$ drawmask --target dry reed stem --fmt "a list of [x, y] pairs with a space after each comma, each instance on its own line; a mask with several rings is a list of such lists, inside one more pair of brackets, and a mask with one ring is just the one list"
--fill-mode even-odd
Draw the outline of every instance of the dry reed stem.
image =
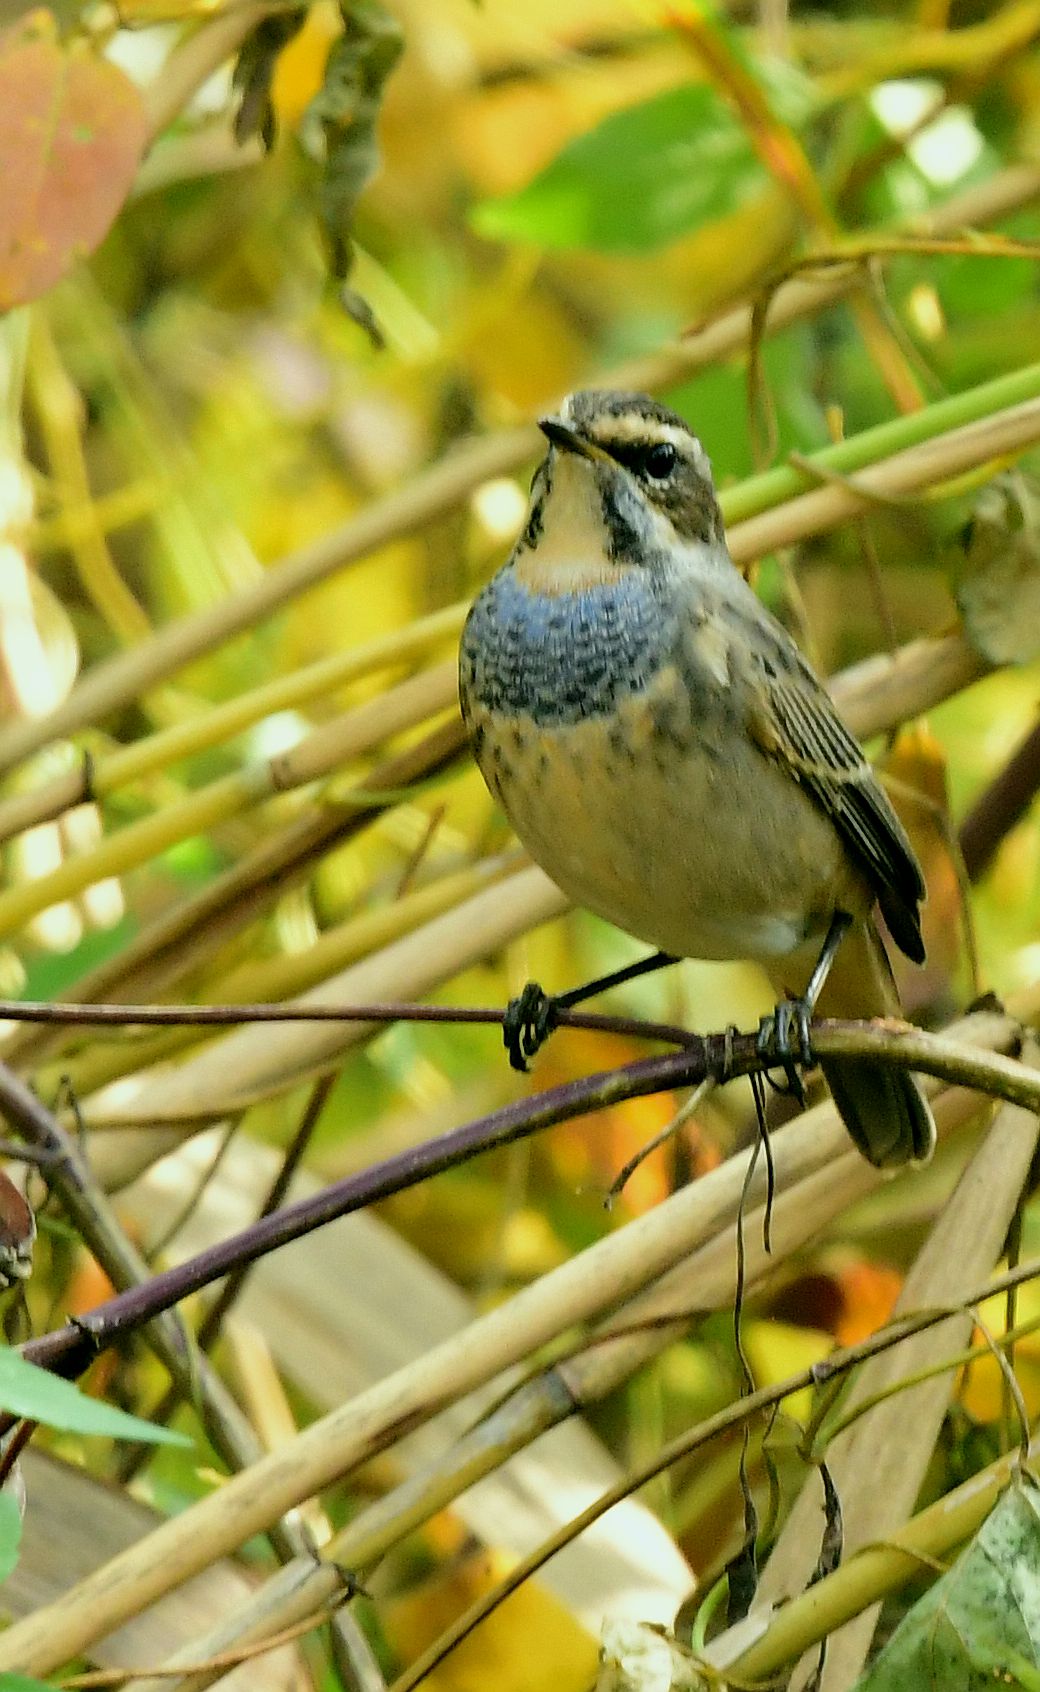
[[[243, 1109], [250, 1102], [337, 1064], [346, 1052], [371, 1037], [376, 1025], [362, 1022], [247, 1026], [206, 1047], [185, 1064], [127, 1081], [81, 1104], [91, 1130], [91, 1159], [98, 1178], [107, 1187], [122, 1185], [205, 1123]], [[567, 907], [563, 893], [537, 868], [526, 867], [345, 970], [328, 978], [303, 998], [314, 1005], [342, 1002], [349, 992], [355, 1002], [401, 996], [418, 997], [527, 930], [561, 913]]]
[[324, 778], [377, 745], [449, 708], [458, 697], [455, 660], [433, 666], [311, 732], [294, 749], [248, 765], [103, 838], [93, 850], [69, 857], [50, 873], [0, 891], [0, 934], [17, 929], [36, 914], [105, 878], [126, 873], [187, 838], [205, 833], [267, 799]]
[[[104, 877], [119, 874], [193, 834], [201, 833], [276, 792], [315, 780], [371, 746], [449, 705], [455, 696], [454, 664], [447, 660], [312, 733], [290, 753], [242, 769], [106, 838], [91, 852], [69, 859], [49, 874], [0, 892], [0, 935], [14, 931], [33, 916]], [[826, 485], [737, 525], [729, 535], [733, 559], [740, 564], [835, 525], [869, 506], [871, 496], [908, 493], [950, 478], [978, 465], [1019, 452], [1040, 438], [1040, 399], [1034, 399], [918, 444], [860, 472], [855, 484]]]
[[[716, 1268], [726, 1286], [731, 1278], [732, 1244], [727, 1227], [708, 1246], [678, 1265], [662, 1281], [624, 1307], [600, 1332], [619, 1332], [605, 1346], [593, 1335], [588, 1349], [522, 1386], [502, 1407], [421, 1474], [411, 1478], [343, 1532], [323, 1555], [362, 1572], [398, 1539], [544, 1429], [611, 1388], [688, 1327], [690, 1314], [713, 1306]], [[338, 1578], [332, 1568], [311, 1568], [273, 1581], [205, 1643], [208, 1651], [279, 1628], [332, 1596]], [[802, 1182], [797, 1198], [787, 1195], [808, 1229], [859, 1196], [879, 1179], [846, 1145], [844, 1192], [821, 1185], [818, 1210], [814, 1208], [811, 1181]], [[971, 1095], [946, 1090], [938, 1097], [936, 1110], [941, 1134], [979, 1109]], [[192, 1687], [210, 1683], [211, 1676], [191, 1679]], [[752, 1275], [757, 1274], [755, 1251], [751, 1256]], [[559, 1374], [567, 1390], [552, 1383]]]
[[[393, 943], [432, 918], [450, 910], [519, 867], [522, 855], [515, 851], [496, 858], [482, 859], [470, 868], [442, 875], [419, 889], [325, 929], [304, 950], [247, 961], [206, 984], [196, 995], [197, 1004], [280, 1002], [307, 992], [328, 976]], [[79, 1099], [126, 1074], [142, 1071], [214, 1036], [212, 1027], [169, 1027], [149, 1038], [139, 1035], [131, 1041], [96, 1042], [80, 1055], [61, 1059], [60, 1075], [37, 1071], [36, 1084], [47, 1097], [63, 1077]]]
[[[691, 1457], [724, 1434], [749, 1425], [750, 1421], [766, 1414], [791, 1394], [817, 1386], [821, 1365], [811, 1365], [772, 1385], [751, 1390], [691, 1429], [668, 1441], [652, 1458], [631, 1469], [622, 1480], [577, 1514], [568, 1525], [518, 1561], [494, 1588], [462, 1614], [393, 1681], [389, 1692], [413, 1692], [498, 1606], [579, 1535], [599, 1521], [611, 1509], [680, 1460]], [[948, 1306], [919, 1313], [881, 1330], [856, 1344], [837, 1349], [827, 1362], [832, 1380], [878, 1354], [903, 1344], [908, 1337], [946, 1319]], [[984, 1287], [972, 1289], [972, 1300], [980, 1300], [1040, 1278], [1040, 1260], [1033, 1259], [995, 1278]], [[756, 1685], [731, 1677], [727, 1684], [742, 1688]]]
[[963, 632], [958, 632], [917, 640], [890, 654], [881, 653], [867, 659], [834, 677], [830, 684], [831, 694], [849, 728], [861, 739], [888, 732], [956, 694], [990, 672], [991, 664], [974, 648]]
[[[263, 834], [239, 861], [198, 892], [148, 924], [112, 958], [88, 972], [63, 995], [66, 1002], [124, 998], [161, 991], [190, 965], [196, 966], [268, 904], [305, 876], [320, 855], [360, 833], [381, 811], [391, 807], [353, 795], [351, 789], [314, 803], [282, 828]], [[425, 780], [448, 766], [465, 745], [462, 723], [456, 720], [432, 731], [425, 739], [392, 757], [369, 773], [370, 788], [392, 792]], [[19, 1068], [37, 1061], [63, 1043], [61, 1031], [23, 1028], [10, 1035], [0, 1055]]]
[[[311, 811], [261, 842], [235, 868], [218, 877], [212, 885], [146, 927], [112, 960], [88, 973], [62, 997], [69, 1002], [127, 998], [158, 992], [181, 973], [189, 960], [195, 965], [305, 871], [317, 854], [363, 827], [369, 816], [353, 808], [338, 812], [329, 804]], [[831, 678], [832, 696], [852, 730], [862, 738], [887, 731], [929, 708], [988, 672], [989, 667], [960, 633], [913, 642], [892, 655], [877, 655]], [[75, 1030], [24, 1025], [10, 1034], [3, 1050], [8, 1061], [22, 1067], [43, 1062], [76, 1038]], [[399, 787], [463, 742], [461, 723], [435, 735], [426, 760], [420, 747], [372, 773], [373, 787]]]
[[476, 440], [412, 480], [405, 488], [375, 501], [346, 524], [267, 570], [259, 580], [216, 605], [171, 622], [148, 642], [96, 664], [77, 684], [63, 703], [45, 718], [7, 725], [0, 735], [0, 769], [10, 768], [39, 748], [90, 723], [98, 723], [193, 660], [254, 626], [257, 622], [342, 567], [423, 526], [452, 510], [483, 482], [517, 467], [536, 449], [537, 431], [532, 427]]
[[459, 603], [419, 619], [390, 634], [280, 676], [206, 711], [201, 717], [179, 722], [124, 746], [118, 746], [32, 788], [0, 801], [0, 843], [88, 799], [99, 800], [133, 783], [243, 733], [263, 717], [324, 699], [346, 684], [393, 665], [408, 663], [460, 630], [468, 605]]
[[[395, 1544], [545, 1429], [611, 1390], [675, 1337], [675, 1329], [657, 1325], [663, 1308], [686, 1328], [693, 1316], [729, 1306], [733, 1299], [735, 1266], [732, 1231], [740, 1190], [732, 1181], [728, 1188], [729, 1205], [715, 1214], [706, 1240], [667, 1275], [667, 1294], [656, 1287], [625, 1304], [608, 1327], [638, 1330], [604, 1344], [596, 1343], [524, 1385], [440, 1459], [362, 1512], [323, 1549], [321, 1565], [311, 1565], [311, 1578], [273, 1576], [264, 1590], [206, 1636], [181, 1652], [184, 1662], [277, 1631], [308, 1614], [334, 1595], [340, 1580], [336, 1564], [364, 1576]], [[746, 1215], [747, 1285], [758, 1282], [846, 1206], [875, 1188], [881, 1178], [848, 1143], [828, 1164], [809, 1172], [777, 1196], [773, 1214], [773, 1251], [768, 1256], [762, 1248], [762, 1206]], [[173, 1692], [199, 1692], [217, 1677], [198, 1674], [165, 1685]], [[158, 1692], [159, 1680], [134, 1682], [132, 1692]], [[826, 1104], [811, 1114], [819, 1125], [834, 1115]]]
[[[142, 1076], [137, 1085], [124, 1082], [82, 1105], [86, 1120], [96, 1132], [117, 1130], [116, 1147], [122, 1146], [123, 1130], [153, 1124], [161, 1144], [167, 1130], [182, 1137], [200, 1123], [238, 1114], [251, 1103], [321, 1071], [384, 1023], [336, 1016], [339, 1007], [361, 1007], [384, 996], [400, 1003], [398, 984], [409, 980], [420, 995], [515, 935], [567, 908], [564, 896], [540, 870], [531, 867], [439, 918], [305, 995], [301, 1004], [330, 1009], [331, 1020], [262, 1022], [236, 1030], [178, 1068]], [[975, 1061], [957, 1042], [888, 1020], [871, 1024], [826, 1022], [816, 1025], [813, 1036], [816, 1057], [876, 1054], [921, 1072], [992, 1092], [1033, 1109], [1040, 1108], [1040, 1073], [1014, 1059], [995, 1056]], [[93, 1140], [101, 1171], [107, 1140]], [[696, 1077], [679, 1055], [683, 1081]]]
[[[601, 1399], [689, 1330], [691, 1317], [727, 1303], [726, 1295], [714, 1306], [715, 1289], [723, 1284], [728, 1264], [732, 1281], [732, 1217], [720, 1220], [716, 1234], [596, 1328], [583, 1349], [518, 1387], [504, 1402], [441, 1455], [359, 1515], [324, 1548], [321, 1559], [281, 1570], [190, 1648], [167, 1660], [164, 1669], [271, 1635], [299, 1621], [336, 1597], [340, 1582], [339, 1567], [365, 1569], [467, 1489], [560, 1421]], [[806, 1217], [809, 1234], [879, 1183], [877, 1175], [847, 1144], [830, 1165], [834, 1189], [812, 1192], [809, 1176], [781, 1195], [781, 1204], [816, 1206]], [[932, 1101], [941, 1138], [979, 1111], [977, 1097], [957, 1089], [945, 1089]], [[193, 1674], [171, 1684], [166, 1678], [134, 1681], [124, 1692], [199, 1692], [217, 1677]], [[759, 1238], [761, 1212], [744, 1224], [746, 1237]], [[824, 1104], [814, 1116], [821, 1121], [833, 1108]], [[764, 1271], [780, 1264], [775, 1249]]]
[[[288, 1509], [377, 1452], [443, 1406], [494, 1377], [555, 1335], [628, 1297], [687, 1254], [733, 1215], [746, 1176], [747, 1156], [742, 1154], [592, 1247], [457, 1334], [307, 1428], [290, 1447], [264, 1459], [106, 1565], [57, 1600], [0, 1635], [0, 1668], [40, 1674], [49, 1671]], [[786, 1191], [796, 1179], [826, 1168], [846, 1150], [843, 1129], [830, 1109], [801, 1117], [774, 1136], [777, 1192]], [[979, 1048], [1014, 1043], [1017, 1029], [1007, 1018], [981, 1013], [951, 1032], [971, 1036]], [[764, 1195], [761, 1171], [751, 1181], [749, 1205], [762, 1204]]]
[[1023, 451], [1040, 439], [1040, 400], [1033, 399], [913, 446], [857, 473], [856, 477], [842, 485], [826, 485], [738, 525], [730, 534], [730, 548], [736, 563], [749, 563], [771, 551], [802, 541], [870, 508], [872, 498], [906, 494], [939, 484], [986, 463]]
[[[913, 1518], [883, 1545], [863, 1548], [831, 1574], [767, 1618], [748, 1619], [742, 1649], [725, 1663], [720, 1661], [719, 1641], [713, 1641], [704, 1655], [706, 1661], [727, 1673], [733, 1686], [764, 1684], [834, 1629], [920, 1575], [923, 1564], [941, 1562], [978, 1530], [1015, 1474], [1022, 1459], [1018, 1451], [1004, 1455]], [[1040, 1445], [1033, 1443], [1026, 1459], [1035, 1462], [1040, 1452]]]

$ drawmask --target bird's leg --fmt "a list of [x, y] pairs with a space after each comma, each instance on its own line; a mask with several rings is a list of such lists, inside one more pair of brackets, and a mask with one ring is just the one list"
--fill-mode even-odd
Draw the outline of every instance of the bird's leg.
[[778, 1062], [784, 1069], [791, 1090], [804, 1102], [804, 1095], [797, 1065], [808, 1066], [813, 1062], [810, 1035], [810, 1021], [843, 939], [853, 920], [850, 914], [839, 910], [833, 916], [822, 948], [803, 995], [777, 1004], [775, 1011], [761, 1019], [757, 1043], [760, 1056]]
[[503, 1018], [503, 1040], [513, 1068], [522, 1072], [558, 1024], [559, 1014], [602, 992], [678, 961], [665, 952], [658, 952], [561, 995], [547, 995], [537, 982], [528, 982], [519, 996], [510, 1001]]

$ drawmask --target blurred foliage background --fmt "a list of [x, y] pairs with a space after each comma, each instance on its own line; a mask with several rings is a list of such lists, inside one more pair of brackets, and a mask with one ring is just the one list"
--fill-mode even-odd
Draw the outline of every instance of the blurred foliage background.
[[[1040, 4], [930, 1], [661, 7], [632, 0], [406, 0], [193, 6], [189, 0], [98, 0], [25, 17], [7, 5], [0, 57], [4, 319], [0, 323], [0, 754], [5, 875], [0, 901], [0, 988], [6, 997], [228, 1002], [289, 997], [327, 983], [332, 999], [413, 998], [500, 1005], [532, 975], [558, 991], [637, 956], [635, 944], [529, 882], [506, 825], [465, 756], [425, 756], [425, 737], [454, 723], [452, 653], [465, 602], [503, 557], [520, 525], [538, 441], [529, 424], [570, 388], [643, 371], [704, 439], [724, 494], [768, 468], [1032, 365], [1040, 334], [1035, 242], [1040, 236]], [[982, 991], [1026, 995], [1040, 976], [1040, 841], [1028, 758], [1020, 811], [965, 874], [956, 832], [1036, 725], [1036, 499], [1029, 466], [986, 456], [971, 470], [760, 557], [755, 584], [825, 674], [966, 627], [975, 661], [925, 716], [873, 742], [928, 872], [928, 967], [902, 982], [910, 1014], [934, 1026]], [[153, 1266], [199, 1244], [200, 1185], [220, 1191], [244, 1146], [273, 1170], [307, 1114], [316, 1074], [332, 1075], [301, 1162], [330, 1181], [514, 1098], [641, 1055], [636, 1038], [560, 1032], [526, 1082], [509, 1073], [494, 1028], [397, 1025], [380, 1032], [38, 1030], [8, 1023], [2, 1055], [60, 1110], [77, 1099], [95, 1173]], [[751, 1092], [737, 1083], [712, 1098], [603, 1205], [618, 1170], [671, 1119], [681, 1100], [661, 1095], [613, 1107], [439, 1176], [378, 1206], [378, 1218], [479, 1307], [490, 1308], [751, 1141]], [[777, 1380], [882, 1322], [969, 1149], [956, 1138], [928, 1169], [886, 1184], [776, 1266], [745, 1312], [744, 1346], [757, 1383]], [[730, 1316], [718, 1311], [593, 1409], [593, 1429], [624, 1468], [741, 1391]], [[472, 1525], [448, 1511], [402, 1544], [381, 1566], [368, 1621], [385, 1669], [393, 1672], [490, 1578]], [[643, 1494], [696, 1576], [712, 1576], [744, 1532], [735, 1438], [666, 1473]], [[260, 1300], [247, 1340], [224, 1338], [215, 1355], [267, 1440], [324, 1409], [310, 1360], [285, 1358], [284, 1316]], [[689, 963], [626, 988], [617, 1008], [706, 1030], [753, 1025], [769, 998], [751, 967]], [[531, 1622], [577, 1685], [589, 1671], [567, 1610], [503, 1617], [440, 1671], [443, 1684], [542, 1682]], [[118, 67], [122, 80], [86, 89], [78, 121], [98, 126], [81, 175], [59, 158], [28, 212], [11, 184], [35, 165], [28, 52], [47, 96], [83, 62]], [[42, 1213], [33, 1278], [6, 1306], [10, 1339], [98, 1301], [106, 1282], [58, 1211]], [[1002, 1449], [1007, 1406], [992, 1362], [961, 1376], [921, 1489], [934, 1498]], [[838, 278], [844, 291], [762, 340], [750, 383], [747, 332], [704, 369], [686, 354], [703, 325], [767, 292], [810, 255], [809, 279]], [[24, 260], [62, 189], [109, 223], [34, 283]], [[133, 1485], [164, 1513], [213, 1485], [198, 1447], [153, 1458]], [[136, 1343], [94, 1386], [145, 1412], [164, 1398], [163, 1369]], [[387, 1458], [327, 1503], [338, 1522], [400, 1478]], [[963, 583], [1012, 551], [1019, 573], [995, 581], [995, 637]], [[364, 1311], [372, 1291], [359, 1268], [336, 1289], [341, 1345]], [[122, 1474], [117, 1451], [53, 1435], [52, 1446], [96, 1475]], [[1018, 1372], [1030, 1417], [1040, 1408], [1037, 1352], [1022, 1342]], [[102, 143], [105, 117], [126, 100], [125, 159]], [[251, 1344], [271, 1366], [265, 1388], [243, 1386]], [[337, 1672], [316, 1646], [306, 1672], [331, 1685]], [[218, 619], [228, 603], [245, 607], [230, 639]]]

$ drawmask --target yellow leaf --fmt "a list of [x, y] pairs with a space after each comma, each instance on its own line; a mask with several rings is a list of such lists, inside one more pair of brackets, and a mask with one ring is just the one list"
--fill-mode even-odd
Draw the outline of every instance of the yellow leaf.
[[[771, 1320], [761, 1320], [746, 1323], [743, 1333], [743, 1346], [757, 1387], [770, 1386], [790, 1375], [824, 1359], [831, 1351], [833, 1342], [830, 1336], [820, 1331]], [[805, 1389], [782, 1400], [782, 1410], [793, 1419], [803, 1424], [807, 1421], [812, 1405], [812, 1389]]]
[[[530, 1580], [496, 1610], [422, 1683], [431, 1692], [485, 1692], [490, 1685], [498, 1692], [536, 1692], [548, 1685], [556, 1692], [587, 1692], [596, 1670], [598, 1645], [584, 1626], [536, 1580]], [[497, 1584], [513, 1564], [503, 1553], [489, 1552], [457, 1562], [418, 1590], [394, 1601], [384, 1615], [387, 1636], [404, 1661], [411, 1660], [435, 1638], [458, 1613]]]
[[338, 8], [329, 0], [320, 0], [308, 10], [305, 25], [279, 54], [271, 87], [272, 103], [279, 125], [290, 129], [295, 128], [310, 101], [322, 85], [329, 47], [342, 31], [342, 20]]

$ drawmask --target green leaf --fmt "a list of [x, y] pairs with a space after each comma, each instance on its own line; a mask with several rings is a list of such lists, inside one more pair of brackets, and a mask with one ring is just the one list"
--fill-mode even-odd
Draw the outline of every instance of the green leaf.
[[0, 1672], [0, 1692], [53, 1692], [53, 1687], [32, 1677], [16, 1673]]
[[0, 1491], [0, 1583], [6, 1580], [17, 1565], [22, 1531], [22, 1517], [17, 1500], [10, 1491]]
[[981, 1692], [996, 1685], [1021, 1692], [1036, 1692], [1040, 1657], [1040, 1490], [1021, 1476], [1009, 1486], [977, 1534], [952, 1567], [910, 1611], [864, 1677], [858, 1682], [854, 1692], [902, 1692], [909, 1687], [940, 1687], [951, 1692]]
[[530, 184], [511, 196], [485, 201], [473, 209], [472, 222], [479, 233], [492, 238], [527, 239], [549, 247], [582, 247], [617, 252], [638, 252], [660, 246], [733, 209], [766, 179], [745, 132], [713, 88], [700, 84], [680, 86], [616, 113], [570, 143]]
[[12, 1349], [0, 1350], [0, 1407], [13, 1414], [68, 1431], [183, 1446], [191, 1442], [184, 1435], [150, 1423], [82, 1393], [73, 1383], [30, 1363]]

